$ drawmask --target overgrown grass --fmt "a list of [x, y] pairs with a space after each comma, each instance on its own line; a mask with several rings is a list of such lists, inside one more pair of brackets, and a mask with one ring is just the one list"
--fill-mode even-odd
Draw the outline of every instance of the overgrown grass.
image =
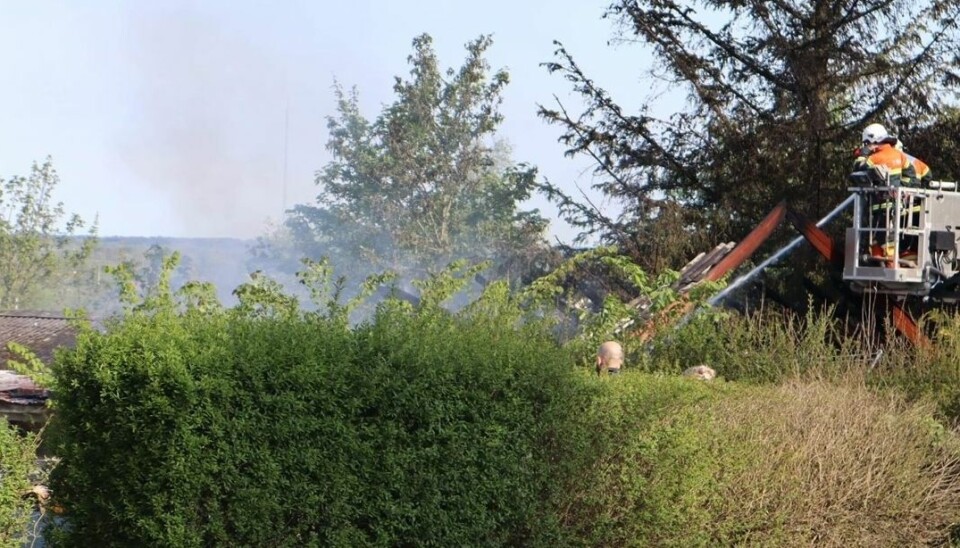
[[960, 520], [960, 456], [956, 437], [932, 419], [931, 408], [907, 404], [901, 399], [877, 395], [853, 378], [837, 382], [791, 380], [781, 385], [708, 384], [697, 381], [636, 373], [622, 375], [598, 392], [593, 410], [582, 419], [593, 428], [587, 448], [595, 460], [586, 473], [572, 479], [561, 515], [573, 544], [595, 546], [700, 546], [737, 545], [900, 546], [944, 542], [950, 526]]
[[752, 383], [777, 383], [796, 378], [837, 379], [851, 373], [862, 376], [868, 386], [906, 396], [911, 401], [933, 403], [937, 417], [949, 425], [960, 425], [960, 315], [934, 314], [920, 320], [921, 329], [930, 335], [931, 344], [919, 346], [909, 343], [887, 326], [886, 335], [877, 337], [873, 326], [851, 330], [847, 321], [835, 317], [831, 308], [810, 311], [804, 319], [782, 312], [762, 310], [746, 315], [715, 311], [700, 314], [689, 323], [656, 341], [650, 354], [643, 357], [639, 364], [642, 370], [676, 373], [689, 366], [704, 363], [713, 367], [727, 380]]
[[922, 405], [910, 405], [895, 396], [874, 394], [854, 376], [838, 382], [792, 380], [778, 386], [752, 388], [717, 403], [714, 412], [728, 450], [742, 455], [725, 459], [725, 466], [738, 463], [722, 481], [722, 511], [715, 512], [717, 540], [769, 544], [836, 546], [903, 546], [945, 542], [949, 527], [960, 520], [960, 453], [955, 433], [949, 433], [932, 418], [932, 409]]
[[960, 315], [934, 313], [921, 320], [921, 327], [931, 335], [931, 344], [919, 347], [907, 344], [903, 341], [893, 341], [888, 345], [882, 359], [878, 361], [877, 367], [871, 376], [871, 383], [884, 389], [902, 393], [915, 400], [927, 400], [936, 404], [939, 418], [951, 425], [960, 426], [960, 335]]
[[849, 336], [843, 323], [834, 319], [828, 310], [810, 313], [803, 318], [776, 310], [761, 309], [746, 315], [717, 310], [709, 310], [696, 315], [689, 323], [655, 341], [647, 367], [654, 371], [678, 372], [689, 366], [706, 362], [728, 380], [770, 383], [810, 373], [833, 376], [871, 363], [875, 349], [871, 343], [858, 336]]

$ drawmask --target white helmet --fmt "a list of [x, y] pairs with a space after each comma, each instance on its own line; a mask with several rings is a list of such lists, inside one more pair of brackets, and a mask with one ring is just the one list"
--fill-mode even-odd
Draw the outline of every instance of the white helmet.
[[879, 144], [885, 141], [890, 136], [884, 126], [878, 123], [869, 124], [863, 131], [862, 136], [862, 142], [866, 144]]

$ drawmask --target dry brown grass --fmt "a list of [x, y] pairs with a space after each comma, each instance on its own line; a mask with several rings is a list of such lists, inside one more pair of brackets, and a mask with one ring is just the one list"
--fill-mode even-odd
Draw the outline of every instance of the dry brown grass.
[[[913, 546], [945, 543], [949, 527], [960, 520], [960, 462], [955, 436], [930, 418], [932, 409], [908, 404], [893, 396], [877, 396], [854, 377], [840, 382], [790, 380], [777, 387], [765, 387], [716, 401], [716, 425], [721, 436], [720, 450], [733, 451], [721, 487], [720, 503], [713, 513], [719, 540], [748, 544], [839, 546]], [[749, 449], [741, 461], [734, 456], [743, 447]]]

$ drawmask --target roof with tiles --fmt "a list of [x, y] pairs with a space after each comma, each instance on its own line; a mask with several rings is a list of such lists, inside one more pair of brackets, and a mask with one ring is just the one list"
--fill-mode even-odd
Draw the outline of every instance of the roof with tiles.
[[7, 369], [7, 361], [12, 358], [7, 348], [7, 343], [12, 341], [28, 347], [45, 363], [50, 363], [53, 357], [55, 349], [65, 346], [72, 346], [75, 342], [76, 332], [70, 325], [69, 320], [61, 314], [41, 311], [21, 311], [0, 311], [0, 370]]

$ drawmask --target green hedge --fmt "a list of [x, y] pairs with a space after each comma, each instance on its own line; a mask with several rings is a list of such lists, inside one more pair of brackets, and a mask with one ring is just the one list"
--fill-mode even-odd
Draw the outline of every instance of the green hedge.
[[32, 500], [24, 497], [30, 487], [29, 474], [34, 465], [34, 439], [32, 435], [23, 436], [10, 426], [5, 418], [0, 417], [0, 547], [19, 547], [27, 537], [27, 528], [32, 508]]
[[522, 544], [552, 535], [544, 502], [552, 499], [551, 460], [565, 415], [577, 406], [569, 359], [544, 333], [533, 328], [518, 330], [496, 321], [464, 321], [442, 314], [421, 316], [397, 308], [383, 310], [372, 322], [353, 329], [319, 319], [249, 319], [230, 314], [134, 315], [105, 334], [83, 332], [74, 351], [60, 355], [56, 368], [55, 452], [64, 459], [51, 478], [56, 501], [68, 510], [68, 524], [50, 538], [67, 545], [160, 546], [239, 545], [429, 546]]
[[566, 540], [573, 546], [698, 546], [710, 539], [715, 501], [723, 476], [723, 454], [717, 449], [725, 444], [722, 435], [713, 428], [713, 414], [709, 404], [736, 389], [731, 385], [712, 385], [677, 376], [660, 376], [628, 372], [609, 379], [590, 377], [583, 379], [584, 385], [591, 387], [591, 404], [572, 420], [578, 424], [568, 429], [578, 447], [568, 458], [574, 460], [569, 465], [576, 473], [565, 475], [561, 501], [553, 506], [562, 509], [562, 529]]
[[305, 314], [252, 318], [232, 312], [135, 314], [103, 333], [82, 332], [74, 350], [56, 357], [56, 421], [48, 428], [55, 453], [63, 459], [51, 477], [54, 501], [68, 512], [49, 537], [53, 544], [73, 546], [565, 546], [864, 545], [912, 545], [943, 540], [951, 523], [960, 522], [960, 441], [931, 418], [931, 409], [871, 393], [861, 378], [755, 384], [701, 381], [628, 369], [620, 376], [598, 377], [572, 364], [578, 362], [535, 325], [518, 326], [514, 316], [489, 303], [456, 315], [387, 305], [368, 323], [355, 327]]
[[608, 380], [584, 380], [594, 387], [591, 406], [574, 419], [582, 425], [571, 430], [578, 445], [574, 458], [590, 462], [566, 478], [558, 504], [564, 541], [573, 546], [923, 546], [946, 545], [952, 526], [960, 521], [960, 439], [933, 420], [930, 406], [908, 404], [899, 398], [872, 392], [855, 376], [828, 382], [791, 380], [779, 385], [705, 382], [673, 376], [627, 373]]

